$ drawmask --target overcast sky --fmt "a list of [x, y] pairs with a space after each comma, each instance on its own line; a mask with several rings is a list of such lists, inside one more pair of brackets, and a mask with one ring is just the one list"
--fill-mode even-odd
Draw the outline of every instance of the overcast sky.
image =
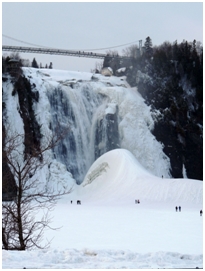
[[[54, 2], [2, 2], [2, 34], [9, 37], [2, 36], [2, 45], [32, 46], [12, 39], [14, 39], [41, 46], [45, 46], [62, 49], [82, 50], [104, 48], [135, 42], [137, 45], [139, 40], [143, 40], [143, 45], [147, 36], [150, 36], [154, 45], [160, 45], [165, 41], [174, 42], [176, 39], [180, 44], [184, 39], [192, 42], [194, 39], [203, 42], [203, 2], [116, 2], [72, 2], [62, 2], [58, 3]], [[89, 71], [94, 68], [96, 62], [101, 62], [102, 60], [73, 57], [44, 55], [38, 54], [34, 55], [21, 53], [21, 57], [31, 60], [35, 57], [38, 63], [46, 64], [53, 63], [53, 68], [78, 71]], [[122, 49], [130, 45], [115, 48], [121, 55]], [[107, 51], [95, 51], [104, 53]]]

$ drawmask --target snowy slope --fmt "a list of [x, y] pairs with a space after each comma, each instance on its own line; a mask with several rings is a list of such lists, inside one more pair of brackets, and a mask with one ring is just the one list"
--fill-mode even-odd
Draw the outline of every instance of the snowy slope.
[[75, 193], [70, 195], [71, 198], [80, 199], [87, 202], [99, 202], [102, 204], [113, 203], [128, 204], [133, 203], [135, 199], [140, 199], [144, 203], [148, 203], [157, 202], [163, 204], [170, 204], [174, 205], [179, 203], [181, 204], [185, 203], [189, 205], [193, 205], [200, 204], [202, 207], [203, 199], [203, 183], [200, 181], [188, 179], [172, 179], [160, 178], [153, 175], [146, 170], [128, 150], [122, 149], [117, 149], [106, 153], [96, 160], [88, 171], [82, 184], [78, 186]]

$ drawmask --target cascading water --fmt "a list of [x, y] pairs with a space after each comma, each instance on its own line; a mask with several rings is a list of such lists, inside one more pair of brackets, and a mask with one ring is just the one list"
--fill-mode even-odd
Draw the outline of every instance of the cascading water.
[[116, 106], [114, 104], [112, 112], [106, 112], [108, 102], [109, 102], [107, 97], [94, 91], [90, 83], [85, 83], [80, 86], [76, 84], [73, 86], [61, 86], [47, 92], [51, 108], [51, 119], [50, 128], [54, 131], [68, 128], [68, 132], [61, 142], [54, 148], [54, 158], [66, 165], [68, 171], [71, 172], [77, 183], [80, 184], [89, 168], [96, 159], [103, 154], [108, 151], [119, 147], [119, 138]]

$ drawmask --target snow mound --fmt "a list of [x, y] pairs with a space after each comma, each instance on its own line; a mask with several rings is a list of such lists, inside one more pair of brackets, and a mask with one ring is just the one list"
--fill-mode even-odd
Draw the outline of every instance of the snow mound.
[[146, 170], [128, 150], [122, 149], [116, 149], [106, 153], [96, 160], [90, 168], [86, 175], [82, 184], [79, 188], [78, 194], [81, 198], [86, 197], [86, 200], [103, 201], [130, 201], [134, 202], [135, 198], [145, 202], [169, 202], [173, 204], [175, 202], [181, 204], [185, 202], [193, 204], [198, 204], [203, 202], [203, 187], [201, 181], [188, 179], [174, 179], [160, 178], [153, 175]]

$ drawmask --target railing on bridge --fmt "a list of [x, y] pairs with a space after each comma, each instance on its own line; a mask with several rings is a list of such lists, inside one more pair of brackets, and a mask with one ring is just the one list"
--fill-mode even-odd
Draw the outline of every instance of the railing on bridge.
[[82, 51], [66, 50], [60, 49], [44, 48], [26, 47], [15, 46], [11, 46], [3, 45], [2, 48], [3, 51], [11, 51], [15, 52], [32, 53], [47, 54], [56, 55], [63, 55], [70, 56], [81, 57], [92, 58], [103, 59], [106, 57], [122, 59], [132, 59], [132, 58], [124, 56], [115, 55], [99, 53], [87, 52]]

